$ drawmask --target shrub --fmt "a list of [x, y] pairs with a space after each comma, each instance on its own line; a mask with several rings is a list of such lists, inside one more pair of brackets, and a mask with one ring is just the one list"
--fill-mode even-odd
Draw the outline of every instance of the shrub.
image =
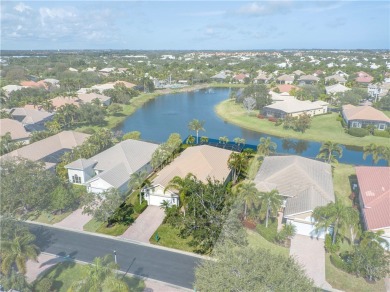
[[278, 119], [273, 117], [269, 117], [268, 120], [268, 121], [276, 123], [278, 120]]
[[263, 115], [259, 114], [256, 116], [260, 119], [264, 119], [265, 117]]
[[389, 138], [390, 138], [390, 133], [386, 131], [380, 130], [376, 130], [375, 128], [374, 132], [374, 136]]
[[334, 245], [332, 242], [332, 236], [329, 234], [328, 233], [325, 237], [325, 250], [329, 253], [335, 253], [339, 251], [340, 249], [340, 240], [338, 236]]
[[340, 122], [344, 120], [343, 119], [341, 116], [337, 116], [336, 120]]
[[87, 128], [82, 131], [82, 132], [86, 134], [90, 134], [91, 135], [96, 133], [96, 131], [92, 128]]
[[330, 256], [330, 260], [333, 265], [337, 268], [349, 273], [350, 271], [351, 273], [351, 268], [349, 264], [342, 259], [339, 255], [335, 254], [331, 254]]
[[351, 128], [348, 130], [348, 134], [356, 137], [364, 137], [368, 135], [369, 135], [369, 131], [367, 129], [361, 128]]
[[35, 287], [36, 291], [47, 292], [48, 292], [52, 291], [53, 279], [47, 277], [40, 280]]
[[132, 216], [133, 212], [134, 214], [134, 209], [133, 205], [124, 203], [122, 203], [119, 207], [108, 219], [108, 225], [110, 226], [116, 223], [127, 224], [131, 224], [134, 220]]
[[280, 126], [283, 122], [283, 120], [282, 119], [278, 119], [275, 124], [275, 126]]
[[147, 201], [145, 200], [143, 200], [141, 204], [137, 203], [134, 207], [134, 211], [139, 214], [140, 214], [146, 209], [148, 205], [147, 206]]
[[277, 230], [277, 220], [269, 220], [268, 228], [265, 227], [265, 222], [256, 226], [256, 231], [263, 237], [267, 240], [271, 242], [275, 242], [278, 235]]

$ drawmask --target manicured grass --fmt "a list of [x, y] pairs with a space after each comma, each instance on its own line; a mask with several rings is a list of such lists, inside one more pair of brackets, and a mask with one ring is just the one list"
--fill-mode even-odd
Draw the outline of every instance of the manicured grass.
[[352, 202], [350, 198], [349, 200], [349, 195], [350, 195], [352, 191], [350, 181], [351, 176], [352, 178], [356, 175], [354, 166], [345, 164], [339, 164], [335, 166], [333, 174], [333, 179], [334, 191], [337, 198], [341, 200], [344, 204], [348, 206], [352, 206]]
[[373, 284], [367, 282], [362, 278], [358, 278], [355, 276], [338, 269], [330, 262], [329, 254], [326, 254], [325, 260], [325, 264], [326, 278], [327, 282], [332, 285], [333, 288], [341, 290], [348, 292], [374, 292], [386, 291], [385, 288], [384, 281], [382, 280], [377, 282]]
[[289, 249], [272, 243], [268, 241], [264, 238], [258, 233], [254, 231], [247, 229], [247, 235], [249, 246], [258, 248], [262, 248], [270, 250], [271, 253], [278, 255], [282, 255], [288, 257], [289, 257]]
[[[180, 237], [179, 234], [179, 229], [174, 228], [171, 226], [167, 224], [161, 224], [151, 238], [150, 237], [149, 242], [153, 244], [167, 247], [189, 252], [195, 252], [195, 248], [190, 246], [189, 243], [191, 241], [191, 237], [185, 239]], [[155, 236], [156, 232], [160, 238], [158, 242], [156, 241]]]
[[27, 215], [26, 220], [30, 220], [40, 222], [40, 223], [53, 224], [57, 223], [61, 221], [68, 216], [74, 211], [72, 210], [70, 210], [70, 211], [55, 215], [54, 215], [51, 213], [43, 211], [41, 212], [33, 212]]
[[340, 122], [336, 120], [338, 114], [334, 113], [323, 115], [313, 117], [310, 129], [309, 129], [304, 133], [294, 131], [291, 129], [283, 129], [282, 125], [278, 126], [266, 119], [257, 119], [259, 118], [247, 114], [246, 112], [240, 104], [236, 104], [233, 100], [225, 100], [216, 106], [215, 109], [216, 113], [224, 120], [244, 128], [263, 133], [285, 138], [291, 138], [324, 142], [325, 141], [330, 141], [346, 145], [363, 146], [373, 143], [379, 145], [388, 146], [390, 142], [389, 138], [371, 136], [361, 137], [354, 137], [344, 132]]
[[390, 117], [390, 111], [382, 111], [389, 117]]
[[114, 226], [108, 227], [106, 225], [107, 223], [97, 221], [94, 219], [92, 219], [82, 227], [86, 231], [100, 233], [113, 236], [118, 236], [123, 234], [129, 227], [129, 225], [118, 224], [112, 225]]
[[[53, 281], [52, 291], [62, 292], [66, 292], [74, 282], [81, 280], [83, 275], [83, 265], [67, 261], [69, 262], [63, 262], [58, 264], [49, 270], [35, 281], [33, 285], [37, 285], [42, 279], [47, 278], [51, 278]], [[131, 291], [144, 291], [145, 287], [144, 281], [135, 277], [126, 276], [124, 279]]]

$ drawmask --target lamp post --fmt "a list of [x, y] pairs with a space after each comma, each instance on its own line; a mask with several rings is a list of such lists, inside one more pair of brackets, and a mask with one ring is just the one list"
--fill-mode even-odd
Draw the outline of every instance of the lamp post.
[[117, 259], [116, 250], [114, 250], [114, 259], [116, 265], [117, 263]]

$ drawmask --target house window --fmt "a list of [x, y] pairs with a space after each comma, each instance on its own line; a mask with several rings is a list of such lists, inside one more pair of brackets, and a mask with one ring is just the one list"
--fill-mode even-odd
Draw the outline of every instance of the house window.
[[81, 184], [81, 177], [80, 177], [76, 174], [72, 176], [72, 182], [77, 184]]
[[385, 130], [385, 124], [379, 124], [378, 127], [379, 130]]
[[360, 128], [359, 122], [352, 122], [352, 127], [355, 128]]

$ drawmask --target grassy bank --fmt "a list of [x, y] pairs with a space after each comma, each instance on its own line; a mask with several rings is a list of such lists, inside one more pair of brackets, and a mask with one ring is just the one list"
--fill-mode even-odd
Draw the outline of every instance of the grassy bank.
[[371, 143], [374, 143], [378, 145], [388, 146], [390, 142], [389, 138], [371, 136], [361, 137], [354, 137], [345, 133], [340, 122], [335, 119], [339, 116], [335, 113], [317, 116], [313, 118], [310, 129], [309, 129], [304, 133], [294, 131], [291, 129], [285, 129], [281, 126], [275, 126], [275, 124], [265, 119], [259, 119], [255, 116], [248, 115], [241, 105], [237, 104], [232, 100], [226, 100], [215, 106], [215, 111], [219, 117], [228, 122], [250, 130], [285, 138], [293, 138], [297, 139], [317, 141], [321, 142], [330, 141], [346, 145], [350, 145], [363, 147]]
[[341, 200], [344, 204], [348, 206], [352, 206], [352, 202], [348, 195], [350, 195], [352, 191], [351, 186], [350, 179], [356, 177], [355, 169], [354, 166], [345, 164], [339, 164], [335, 166], [333, 175], [333, 179], [334, 191], [337, 198]]

